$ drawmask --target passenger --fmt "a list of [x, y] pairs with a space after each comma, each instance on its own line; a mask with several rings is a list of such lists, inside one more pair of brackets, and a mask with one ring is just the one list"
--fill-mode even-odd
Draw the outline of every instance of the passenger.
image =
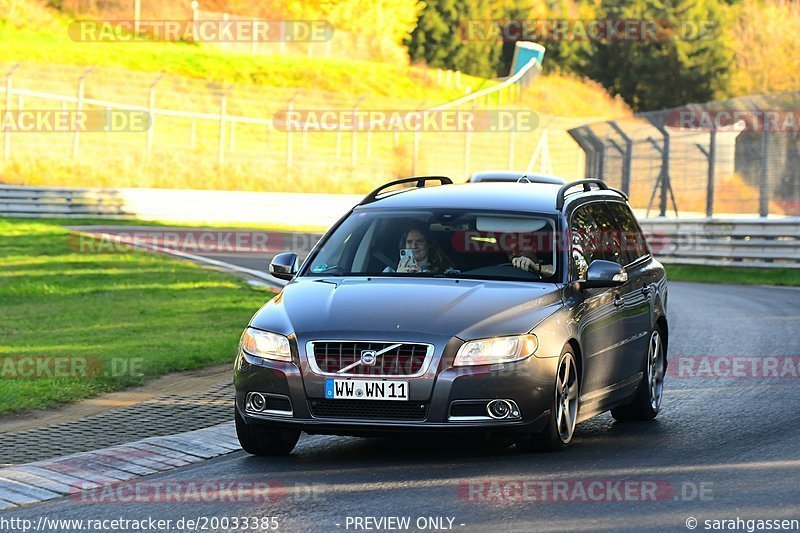
[[413, 223], [404, 231], [402, 242], [402, 248], [411, 249], [413, 253], [414, 261], [408, 266], [402, 256], [396, 272], [405, 273], [413, 273], [422, 272], [441, 273], [447, 268], [452, 266], [425, 224]]

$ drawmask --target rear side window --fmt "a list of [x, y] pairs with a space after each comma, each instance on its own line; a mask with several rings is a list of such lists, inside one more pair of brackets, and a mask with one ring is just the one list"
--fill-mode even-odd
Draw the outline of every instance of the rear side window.
[[617, 262], [621, 264], [627, 264], [626, 258], [623, 254], [620, 239], [620, 229], [611, 213], [603, 204], [598, 202], [579, 207], [573, 214], [570, 227], [571, 253], [575, 279], [585, 279], [586, 270], [592, 261], [599, 259]]
[[649, 253], [644, 236], [636, 221], [634, 216], [629, 207], [621, 203], [614, 202], [606, 204], [609, 211], [619, 227], [620, 233], [619, 239], [624, 260], [619, 262], [624, 265], [629, 264], [646, 255]]

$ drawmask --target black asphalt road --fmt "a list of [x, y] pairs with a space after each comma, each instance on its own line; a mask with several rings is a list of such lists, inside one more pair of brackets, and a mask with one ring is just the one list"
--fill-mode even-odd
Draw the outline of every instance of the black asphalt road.
[[[719, 529], [723, 525], [743, 531], [799, 525], [775, 520], [800, 520], [800, 386], [795, 360], [772, 357], [800, 355], [800, 289], [671, 283], [669, 307], [671, 372], [667, 379], [662, 413], [655, 422], [619, 424], [606, 414], [579, 425], [571, 449], [559, 454], [525, 454], [486, 443], [453, 439], [358, 439], [304, 435], [294, 453], [286, 458], [254, 458], [242, 452], [140, 480], [140, 498], [160, 501], [124, 503], [132, 493], [122, 490], [66, 498], [0, 514], [0, 519], [25, 518], [36, 522], [41, 517], [64, 519], [170, 519], [174, 530], [190, 530], [194, 524], [177, 523], [178, 519], [198, 519], [212, 531], [233, 531], [234, 521], [215, 522], [223, 517], [260, 518], [259, 526], [279, 525], [279, 531], [329, 531], [404, 530], [405, 522], [386, 521], [391, 517], [408, 518], [408, 530], [454, 531], [681, 531]], [[195, 493], [195, 485], [236, 482], [241, 490], [255, 483], [259, 493]], [[764, 362], [769, 358], [784, 377], [762, 377], [748, 365]], [[172, 482], [171, 495], [181, 501], [164, 502], [163, 483]], [[685, 373], [702, 374], [695, 377], [675, 375], [682, 360]], [[722, 356], [726, 359], [685, 359], [692, 356]], [[731, 370], [742, 377], [717, 377]], [[738, 520], [724, 524], [706, 520]]]

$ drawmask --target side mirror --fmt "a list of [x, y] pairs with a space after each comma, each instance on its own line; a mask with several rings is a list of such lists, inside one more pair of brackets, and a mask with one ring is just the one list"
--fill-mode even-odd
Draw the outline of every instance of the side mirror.
[[613, 287], [621, 285], [627, 282], [628, 278], [627, 274], [622, 266], [615, 262], [603, 260], [594, 260], [588, 267], [585, 280], [579, 281], [581, 288], [596, 288]]
[[297, 253], [282, 253], [275, 256], [269, 264], [269, 273], [276, 278], [289, 281], [295, 276], [299, 269]]

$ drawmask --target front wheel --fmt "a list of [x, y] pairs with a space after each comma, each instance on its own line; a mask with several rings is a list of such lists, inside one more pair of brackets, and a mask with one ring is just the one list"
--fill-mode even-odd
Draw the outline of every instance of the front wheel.
[[243, 449], [249, 454], [261, 456], [280, 456], [290, 454], [298, 442], [301, 433], [299, 430], [281, 429], [268, 425], [254, 424], [247, 424], [235, 407], [235, 423], [238, 440]]
[[573, 436], [578, 414], [578, 406], [580, 386], [578, 369], [574, 355], [570, 347], [565, 347], [560, 358], [556, 375], [554, 400], [546, 427], [541, 433], [517, 442], [517, 447], [524, 451], [552, 452], [564, 449], [571, 441]]
[[646, 367], [636, 395], [631, 403], [612, 409], [611, 414], [618, 421], [644, 421], [654, 419], [658, 414], [662, 400], [665, 368], [666, 364], [663, 339], [660, 331], [657, 327], [651, 334], [648, 349]]

